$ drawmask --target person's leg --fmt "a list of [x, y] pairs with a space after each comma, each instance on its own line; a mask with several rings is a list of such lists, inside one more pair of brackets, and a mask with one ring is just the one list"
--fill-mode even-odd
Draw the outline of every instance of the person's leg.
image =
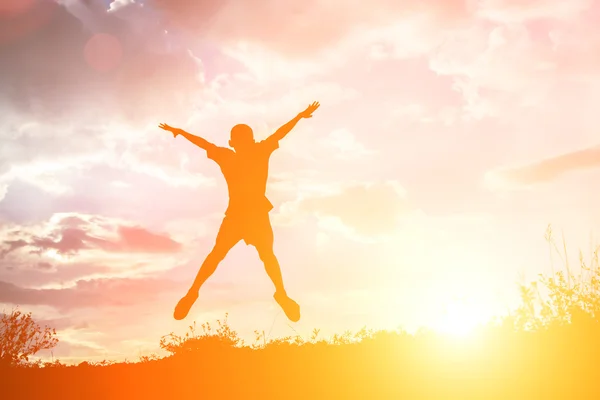
[[276, 290], [274, 298], [284, 311], [286, 315], [291, 321], [296, 322], [300, 319], [300, 309], [298, 304], [288, 296], [284, 287], [280, 266], [277, 257], [275, 256], [273, 247], [274, 241], [274, 237], [268, 214], [264, 217], [259, 219], [255, 222], [254, 227], [250, 241], [256, 248], [260, 258], [263, 262], [267, 273], [274, 285]]
[[266, 216], [262, 216], [253, 221], [253, 227], [250, 238], [247, 240], [255, 247], [269, 277], [273, 283], [277, 292], [282, 294], [286, 293], [283, 282], [280, 266], [277, 257], [275, 256], [273, 247], [274, 241], [274, 237], [268, 214]]
[[178, 320], [185, 318], [194, 303], [198, 297], [199, 290], [206, 281], [216, 270], [219, 264], [225, 257], [229, 251], [241, 238], [238, 227], [230, 218], [225, 217], [218, 232], [215, 244], [212, 250], [206, 258], [201, 266], [191, 287], [186, 295], [180, 300], [175, 309], [174, 314], [174, 318]]
[[261, 245], [256, 246], [256, 247], [260, 257], [264, 264], [266, 272], [272, 281], [276, 290], [274, 296], [274, 298], [284, 311], [286, 315], [291, 321], [296, 322], [300, 319], [300, 308], [298, 304], [288, 296], [284, 287], [280, 266], [273, 250], [273, 246]]
[[287, 293], [284, 287], [283, 280], [281, 270], [278, 260], [274, 253], [273, 248], [273, 244], [269, 245], [259, 245], [256, 247], [260, 258], [264, 265], [267, 274], [273, 283], [277, 292], [283, 294]]
[[216, 270], [219, 264], [240, 239], [234, 232], [228, 232], [228, 228], [225, 234], [221, 233], [225, 230], [221, 229], [219, 233], [215, 244], [212, 250], [206, 258], [201, 266], [189, 291], [197, 294], [201, 287], [206, 281]]

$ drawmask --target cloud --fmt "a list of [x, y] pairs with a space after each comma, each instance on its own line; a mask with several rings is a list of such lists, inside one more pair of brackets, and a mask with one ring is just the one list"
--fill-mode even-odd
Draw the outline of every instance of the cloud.
[[452, 77], [455, 90], [462, 94], [465, 101], [464, 112], [467, 117], [477, 119], [490, 116], [498, 116], [507, 110], [539, 105], [547, 96], [551, 88], [555, 86], [557, 81], [557, 64], [558, 60], [553, 52], [549, 41], [543, 42], [536, 39], [528, 28], [520, 25], [500, 26], [490, 26], [478, 24], [448, 37], [429, 60], [430, 68], [438, 74]]
[[180, 136], [176, 141], [171, 135], [157, 129], [149, 138], [149, 132], [145, 132], [146, 138], [140, 137], [138, 142], [130, 147], [122, 153], [119, 162], [121, 168], [126, 168], [130, 171], [149, 176], [173, 187], [181, 187], [196, 188], [214, 185], [213, 179], [205, 174], [206, 168], [198, 168], [198, 162], [191, 162], [189, 155], [204, 151], [187, 142], [183, 146], [179, 145], [186, 140]]
[[403, 1], [378, 0], [368, 4], [355, 0], [312, 0], [301, 2], [289, 2], [283, 3], [270, 0], [259, 0], [252, 3], [213, 0], [200, 3], [188, 2], [184, 0], [148, 0], [147, 3], [164, 12], [173, 25], [223, 41], [252, 41], [266, 44], [278, 52], [292, 54], [312, 54], [340, 40], [357, 28], [387, 25], [396, 22], [402, 18], [409, 19], [414, 16], [424, 13], [445, 18], [452, 18], [464, 15], [467, 9], [464, 1], [454, 0], [441, 3], [432, 0], [416, 3], [407, 0]]
[[0, 258], [1, 258], [5, 256], [9, 253], [20, 248], [24, 247], [28, 245], [28, 242], [24, 240], [20, 239], [18, 240], [5, 240], [3, 243], [3, 248], [1, 252], [0, 250]]
[[494, 21], [504, 23], [517, 23], [535, 20], [549, 19], [570, 20], [576, 18], [588, 9], [593, 5], [593, 0], [574, 0], [570, 1], [554, 0], [482, 0], [478, 2], [476, 14], [481, 17]]
[[86, 221], [78, 216], [68, 215], [63, 219], [59, 219], [61, 215], [57, 215], [53, 218], [58, 220], [52, 228], [42, 235], [31, 232], [22, 231], [15, 235], [20, 239], [12, 240], [5, 240], [2, 244], [3, 248], [0, 253], [3, 257], [16, 250], [23, 248], [28, 248], [30, 253], [41, 254], [54, 249], [57, 255], [71, 256], [76, 255], [83, 250], [98, 249], [106, 252], [125, 253], [178, 253], [182, 248], [181, 244], [173, 240], [166, 235], [150, 232], [141, 227], [120, 225], [113, 226], [110, 221], [98, 217], [90, 218]]
[[80, 280], [73, 287], [61, 289], [30, 289], [17, 286], [7, 282], [0, 282], [0, 302], [21, 305], [46, 305], [51, 306], [63, 312], [79, 308], [114, 307], [130, 306], [154, 300], [162, 293], [179, 288], [176, 283], [166, 280], [159, 280], [151, 278], [131, 279], [116, 279], [97, 279], [86, 281]]
[[[200, 35], [220, 42], [224, 44], [245, 41], [268, 45], [273, 51], [291, 54], [308, 52], [312, 53], [327, 46], [344, 35], [351, 26], [351, 20], [357, 19], [350, 16], [355, 13], [352, 7], [338, 7], [335, 1], [330, 3], [312, 0], [304, 2], [282, 3], [265, 0], [260, 0], [251, 4], [240, 2], [215, 0], [199, 2], [191, 2], [180, 0], [151, 0], [146, 2], [162, 11], [173, 25], [186, 30], [196, 35]], [[329, 19], [335, 11], [337, 18], [335, 23]]]
[[136, 4], [135, 0], [115, 0], [110, 3], [108, 11], [113, 12], [123, 8], [131, 6], [135, 4]]
[[[206, 132], [207, 138], [213, 140], [217, 143], [224, 143], [233, 124], [232, 120], [243, 121], [255, 128], [258, 124], [260, 129], [267, 132], [256, 132], [265, 137], [305, 108], [313, 101], [317, 100], [326, 105], [319, 110], [319, 114], [330, 108], [346, 104], [359, 98], [361, 94], [356, 89], [331, 81], [323, 81], [309, 82], [283, 90], [275, 85], [268, 85], [252, 79], [243, 79], [237, 76], [223, 83], [218, 92], [222, 97], [220, 101], [211, 102], [203, 107], [190, 118], [189, 124], [192, 131], [206, 131], [205, 124], [210, 124], [217, 129], [225, 132], [219, 133]], [[262, 94], [259, 100], [256, 96], [257, 91]], [[298, 130], [303, 124], [298, 124], [294, 131]]]
[[547, 158], [531, 164], [519, 167], [503, 168], [491, 171], [487, 174], [486, 179], [487, 183], [493, 188], [498, 188], [514, 186], [526, 186], [538, 183], [547, 182], [554, 180], [567, 173], [579, 170], [595, 168], [600, 167], [600, 147], [597, 146], [564, 154], [558, 156]]
[[403, 52], [411, 56], [418, 56], [431, 49], [441, 38], [440, 33], [455, 27], [456, 23], [468, 17], [468, 10], [463, 0], [414, 2], [406, 0], [376, 0], [368, 4], [357, 0], [313, 0], [298, 2], [281, 2], [269, 0], [258, 0], [253, 2], [223, 1], [190, 2], [183, 0], [150, 0], [145, 2], [161, 11], [172, 26], [187, 32], [193, 36], [218, 43], [227, 55], [241, 62], [262, 80], [284, 79], [322, 73], [334, 67], [344, 68], [348, 55], [364, 51], [371, 45], [382, 41], [395, 43], [397, 55]]
[[[479, 12], [493, 13], [502, 12], [502, 21], [485, 21], [483, 16], [476, 13], [473, 22], [462, 29], [450, 32], [430, 56], [429, 63], [431, 70], [440, 75], [450, 77], [454, 83], [454, 90], [462, 94], [465, 101], [463, 116], [468, 119], [480, 119], [486, 117], [497, 117], [511, 120], [525, 110], [540, 110], [544, 107], [551, 107], [562, 100], [572, 91], [579, 89], [578, 84], [595, 84], [600, 81], [598, 57], [594, 56], [600, 48], [600, 36], [597, 29], [597, 10], [587, 9], [593, 4], [587, 0], [568, 2], [561, 2], [557, 0], [535, 1], [490, 0], [479, 3]], [[562, 108], [569, 110], [572, 103], [568, 102]], [[549, 110], [543, 111], [551, 115]]]
[[283, 215], [277, 216], [277, 222], [285, 221], [285, 214], [312, 214], [317, 216], [321, 222], [321, 226], [352, 236], [371, 238], [392, 234], [398, 226], [399, 219], [411, 212], [413, 208], [407, 199], [405, 191], [397, 182], [390, 181], [378, 183], [357, 183], [344, 185], [326, 194], [307, 196], [293, 202], [282, 205], [281, 210]]
[[[176, 147], [172, 138], [156, 127], [140, 130], [128, 128], [126, 134], [122, 133], [126, 127], [117, 125], [107, 127], [86, 125], [77, 127], [74, 123], [63, 127], [51, 124], [31, 123], [20, 125], [9, 122], [4, 124], [0, 123], [0, 140], [5, 135], [8, 141], [6, 146], [0, 146], [0, 202], [8, 194], [9, 188], [30, 193], [32, 188], [23, 189], [23, 184], [34, 186], [44, 192], [36, 196], [43, 195], [52, 199], [73, 197], [97, 192], [98, 197], [115, 191], [116, 187], [104, 187], [103, 176], [98, 176], [97, 171], [104, 170], [123, 179], [128, 178], [140, 182], [139, 174], [146, 175], [172, 187], [183, 187], [196, 188], [212, 184], [212, 179], [204, 174], [205, 168], [191, 170], [185, 162], [190, 160], [187, 152], [192, 148], [184, 147]], [[88, 182], [92, 179], [96, 181], [95, 187], [90, 187]], [[6, 193], [2, 190], [6, 184]]]
[[[47, 121], [69, 121], [76, 112], [79, 120], [86, 118], [99, 122], [109, 114], [111, 119], [119, 118], [129, 121], [141, 121], [153, 116], [158, 105], [166, 113], [173, 113], [190, 106], [190, 98], [202, 89], [199, 65], [185, 48], [170, 45], [176, 39], [167, 35], [159, 25], [147, 23], [141, 31], [134, 31], [131, 24], [119, 16], [119, 10], [109, 13], [96, 2], [73, 2], [63, 5], [53, 1], [35, 0], [28, 10], [2, 22], [3, 30], [14, 34], [5, 37], [0, 66], [0, 103], [22, 113], [43, 117]], [[152, 14], [144, 15], [144, 8], [136, 8], [134, 15], [140, 19], [153, 19]], [[25, 34], [17, 34], [22, 26], [36, 24]], [[94, 115], [90, 110], [103, 110]]]
[[148, 136], [144, 127], [149, 120], [156, 131], [156, 110], [160, 109], [164, 118], [184, 118], [194, 109], [194, 99], [204, 91], [203, 63], [187, 49], [176, 36], [167, 34], [152, 11], [143, 7], [123, 6], [108, 13], [104, 1], [86, 1], [11, 0], [0, 7], [0, 38], [2, 45], [0, 56], [0, 110], [3, 116], [0, 127], [0, 202], [4, 198], [10, 185], [17, 180], [29, 183], [55, 196], [67, 195], [74, 189], [70, 184], [74, 170], [83, 171], [95, 164], [108, 164], [126, 169], [130, 160], [143, 172], [173, 184], [197, 185], [206, 181], [202, 176], [189, 174], [167, 166], [147, 163], [135, 164], [135, 149], [127, 151], [135, 140], [137, 148], [156, 141], [156, 136]]
[[169, 253], [180, 251], [182, 247], [181, 243], [176, 242], [169, 237], [165, 235], [150, 232], [143, 228], [140, 227], [118, 226], [119, 239], [115, 244], [118, 251], [133, 252]]
[[[114, 267], [108, 266], [106, 260], [86, 260], [82, 261], [72, 260], [68, 261], [52, 259], [49, 257], [41, 257], [37, 255], [19, 255], [19, 257], [6, 257], [0, 260], [0, 281], [10, 282], [18, 286], [24, 286], [32, 288], [55, 288], [68, 287], [75, 284], [76, 281], [84, 279], [93, 279], [103, 277], [110, 277], [129, 276]], [[132, 269], [139, 274], [140, 267], [132, 263]]]
[[78, 321], [71, 317], [57, 317], [59, 318], [40, 319], [36, 321], [40, 326], [47, 326], [55, 329], [58, 331], [68, 329], [72, 329], [79, 330], [88, 328], [88, 323]]
[[[0, 227], [0, 281], [10, 282], [18, 286], [41, 289], [59, 289], [71, 287], [81, 280], [102, 279], [118, 279], [148, 277], [163, 277], [167, 279], [179, 279], [178, 275], [170, 274], [174, 267], [188, 263], [194, 256], [198, 246], [201, 248], [206, 245], [205, 240], [189, 227], [169, 225], [169, 230], [175, 233], [176, 240], [163, 229], [149, 229], [131, 220], [90, 214], [72, 213], [56, 213], [40, 222], [25, 224], [6, 223]], [[157, 223], [148, 223], [155, 227]]]
[[356, 138], [349, 130], [341, 128], [343, 129], [337, 129], [332, 132], [326, 137], [320, 141], [325, 148], [332, 151], [335, 156], [333, 157], [349, 160], [363, 159], [371, 156], [375, 154], [375, 151], [368, 149], [360, 142]]

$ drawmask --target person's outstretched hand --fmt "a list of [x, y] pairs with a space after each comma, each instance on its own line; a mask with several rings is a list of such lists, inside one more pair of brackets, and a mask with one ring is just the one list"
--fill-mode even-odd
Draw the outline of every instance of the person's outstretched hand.
[[160, 125], [159, 123], [159, 128], [163, 129], [164, 130], [172, 132], [174, 137], [181, 133], [181, 130], [177, 128], [172, 127], [167, 124], [163, 123], [161, 123]]
[[302, 118], [310, 118], [312, 117], [312, 113], [320, 106], [319, 102], [316, 102], [316, 101], [311, 104], [303, 111], [298, 115]]

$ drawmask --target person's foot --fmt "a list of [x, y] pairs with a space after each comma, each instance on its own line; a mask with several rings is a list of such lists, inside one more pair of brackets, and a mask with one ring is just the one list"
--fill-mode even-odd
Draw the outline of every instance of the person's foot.
[[188, 292], [184, 297], [180, 299], [180, 300], [176, 306], [174, 312], [174, 318], [177, 320], [182, 320], [188, 315], [189, 311], [194, 303], [198, 297], [198, 292]]
[[286, 293], [282, 293], [276, 292], [273, 297], [276, 301], [281, 307], [289, 320], [293, 322], [297, 322], [300, 318], [300, 307], [295, 301], [288, 297]]

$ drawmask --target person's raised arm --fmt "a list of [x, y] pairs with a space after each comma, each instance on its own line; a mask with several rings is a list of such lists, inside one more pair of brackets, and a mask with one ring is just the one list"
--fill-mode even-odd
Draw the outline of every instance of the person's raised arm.
[[172, 127], [167, 124], [163, 123], [159, 124], [159, 128], [172, 132], [173, 136], [181, 135], [192, 143], [201, 148], [208, 151], [210, 149], [211, 149], [217, 146], [210, 142], [209, 142], [203, 138], [198, 136], [193, 135], [181, 129]]
[[278, 141], [285, 137], [289, 132], [293, 129], [300, 119], [305, 118], [311, 118], [313, 112], [321, 105], [317, 102], [313, 102], [313, 103], [291, 120], [282, 126], [267, 139], [270, 140]]

